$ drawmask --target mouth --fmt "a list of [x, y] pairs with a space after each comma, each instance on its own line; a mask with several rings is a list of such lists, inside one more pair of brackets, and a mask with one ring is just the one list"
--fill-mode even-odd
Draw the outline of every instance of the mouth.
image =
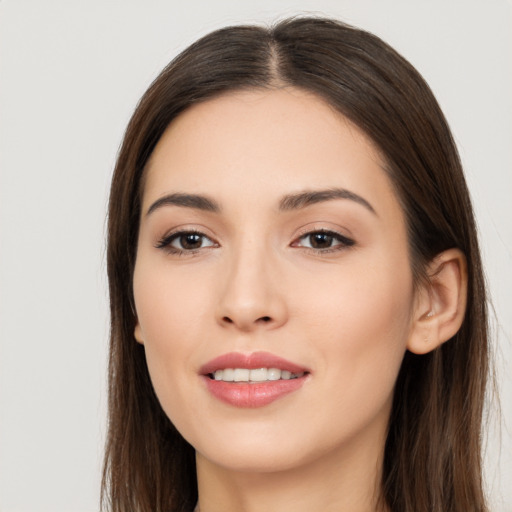
[[247, 383], [266, 382], [273, 382], [281, 380], [287, 380], [296, 379], [304, 376], [306, 372], [293, 373], [287, 370], [276, 368], [259, 368], [255, 369], [241, 368], [226, 368], [217, 370], [213, 373], [209, 373], [208, 376], [213, 380], [227, 382], [243, 382]]
[[263, 407], [291, 393], [300, 389], [310, 375], [310, 371], [306, 368], [269, 353], [263, 352], [255, 352], [251, 354], [229, 353], [214, 359], [201, 367], [200, 374], [204, 381], [209, 392], [217, 399], [232, 406], [244, 408]]

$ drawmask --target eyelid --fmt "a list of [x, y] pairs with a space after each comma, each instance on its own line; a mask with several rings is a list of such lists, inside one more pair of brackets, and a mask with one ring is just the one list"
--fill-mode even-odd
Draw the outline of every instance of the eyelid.
[[305, 225], [298, 229], [293, 238], [296, 240], [308, 234], [320, 232], [327, 233], [331, 233], [347, 240], [355, 241], [354, 236], [351, 231], [346, 228], [342, 227], [338, 225], [334, 225], [330, 222], [319, 221], [321, 222], [311, 222]]
[[[176, 255], [193, 255], [200, 251], [207, 249], [218, 247], [219, 243], [211, 236], [204, 232], [207, 230], [203, 230], [193, 227], [179, 226], [167, 232], [161, 237], [158, 240], [154, 245], [156, 249], [160, 249]], [[209, 240], [212, 244], [205, 247], [201, 247], [196, 249], [181, 249], [171, 246], [172, 242], [181, 236], [188, 234], [194, 234]]]
[[[338, 229], [326, 228], [325, 225], [319, 227], [308, 225], [300, 230], [294, 238], [293, 242], [291, 244], [292, 247], [298, 247], [319, 254], [326, 254], [326, 253], [344, 250], [356, 245], [356, 242], [353, 237], [342, 234]], [[299, 245], [300, 240], [306, 237], [318, 233], [329, 235], [336, 239], [340, 243], [334, 246], [322, 249], [320, 249]]]
[[[220, 247], [219, 243], [213, 235], [208, 234], [208, 229], [201, 227], [190, 227], [181, 225], [168, 231], [162, 236], [157, 241], [154, 245], [155, 249], [165, 250], [172, 254], [192, 255], [201, 251], [212, 248]], [[339, 228], [331, 228], [322, 223], [322, 225], [314, 224], [309, 224], [301, 228], [294, 237], [290, 245], [292, 247], [297, 247], [317, 253], [327, 253], [347, 249], [355, 245], [356, 243], [352, 236], [343, 234]], [[181, 249], [171, 245], [176, 239], [187, 234], [194, 234], [206, 239], [211, 243], [206, 246], [193, 249]], [[330, 247], [324, 248], [318, 248], [301, 245], [300, 242], [303, 238], [319, 233], [325, 234], [333, 237], [338, 243]]]

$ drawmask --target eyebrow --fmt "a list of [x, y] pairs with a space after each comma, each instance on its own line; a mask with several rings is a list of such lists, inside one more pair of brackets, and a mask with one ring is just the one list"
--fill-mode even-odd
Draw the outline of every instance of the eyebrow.
[[[302, 209], [317, 203], [329, 201], [337, 199], [345, 199], [353, 201], [361, 205], [374, 214], [378, 214], [367, 200], [355, 193], [345, 189], [339, 188], [330, 188], [330, 189], [314, 191], [305, 191], [284, 196], [279, 203], [279, 211], [289, 211]], [[200, 210], [215, 213], [221, 213], [221, 208], [218, 202], [213, 199], [203, 195], [182, 193], [173, 193], [162, 197], [155, 201], [149, 208], [146, 215], [149, 215], [161, 207], [171, 205]]]
[[330, 189], [314, 191], [306, 191], [294, 194], [287, 195], [281, 199], [279, 206], [280, 211], [287, 211], [305, 208], [306, 207], [318, 203], [338, 199], [345, 199], [353, 201], [363, 206], [372, 213], [378, 215], [373, 207], [367, 200], [355, 193], [342, 188], [330, 188]]
[[154, 202], [149, 208], [146, 214], [147, 215], [164, 206], [172, 205], [202, 210], [215, 213], [219, 213], [221, 209], [218, 203], [214, 200], [205, 196], [194, 194], [178, 193], [174, 193], [162, 197]]

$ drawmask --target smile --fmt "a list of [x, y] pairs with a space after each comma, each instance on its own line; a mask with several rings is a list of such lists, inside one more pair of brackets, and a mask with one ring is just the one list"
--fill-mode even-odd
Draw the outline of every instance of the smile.
[[305, 372], [293, 373], [287, 370], [283, 370], [276, 368], [260, 368], [256, 369], [238, 368], [228, 368], [217, 370], [209, 377], [217, 381], [232, 382], [259, 382], [285, 380], [295, 379], [303, 376]]
[[230, 353], [218, 357], [202, 366], [200, 370], [200, 375], [205, 383], [207, 389], [213, 397], [229, 405], [241, 408], [255, 408], [265, 406], [289, 394], [299, 390], [308, 379], [310, 371], [306, 368], [275, 355], [264, 352], [255, 352], [250, 354]]

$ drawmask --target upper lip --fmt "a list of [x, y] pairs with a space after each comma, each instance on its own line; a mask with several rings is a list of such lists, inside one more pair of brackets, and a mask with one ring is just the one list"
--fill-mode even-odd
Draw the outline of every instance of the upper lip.
[[309, 373], [308, 369], [302, 366], [270, 353], [260, 351], [247, 354], [233, 352], [224, 354], [215, 358], [201, 366], [199, 372], [203, 375], [211, 374], [218, 370], [229, 368], [243, 368], [247, 369], [270, 368], [277, 368], [282, 370], [286, 370], [292, 373]]

